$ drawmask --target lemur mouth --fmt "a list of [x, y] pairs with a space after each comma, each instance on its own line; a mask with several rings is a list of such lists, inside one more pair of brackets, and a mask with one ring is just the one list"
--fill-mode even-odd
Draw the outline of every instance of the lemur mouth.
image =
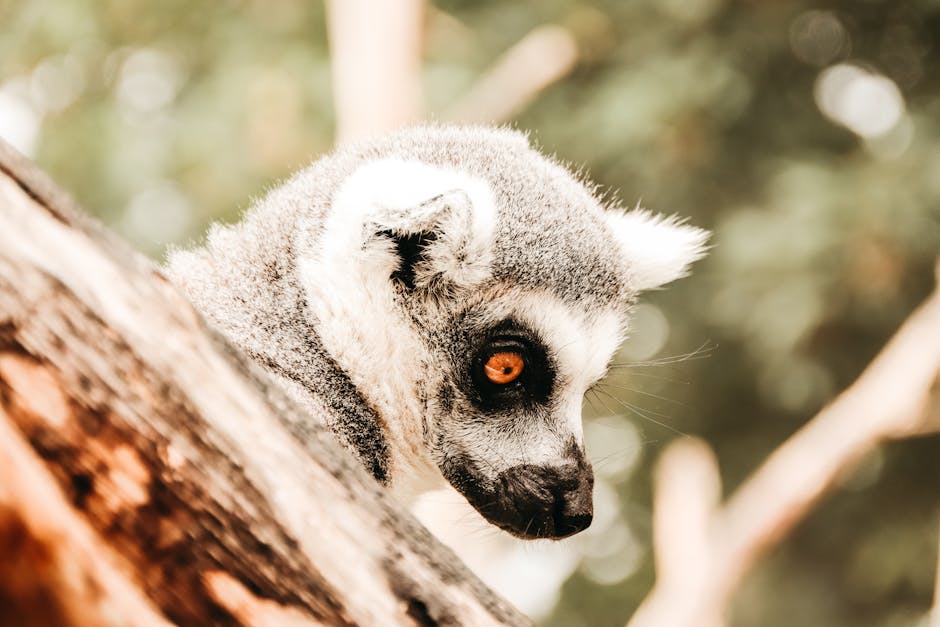
[[484, 482], [474, 470], [473, 463], [466, 459], [448, 465], [444, 474], [455, 488], [463, 494], [474, 508], [491, 523], [517, 537], [524, 539], [563, 539], [590, 527], [593, 516], [593, 473], [589, 464], [582, 458], [576, 462], [560, 466], [519, 465], [501, 472], [494, 481]]

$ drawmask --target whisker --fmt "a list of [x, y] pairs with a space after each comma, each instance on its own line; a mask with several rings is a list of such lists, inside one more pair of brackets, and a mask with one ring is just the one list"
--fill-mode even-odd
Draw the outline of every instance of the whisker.
[[663, 422], [657, 420], [649, 416], [646, 412], [665, 418], [668, 417], [649, 410], [645, 411], [602, 390], [597, 390], [598, 392], [603, 394], [634, 413], [650, 422], [660, 426], [679, 435], [686, 436], [687, 434]]
[[[686, 385], [690, 385], [691, 381], [687, 379], [681, 379], [652, 374], [647, 372], [630, 372], [628, 376], [632, 378], [637, 377], [642, 377], [677, 384]], [[630, 364], [620, 364], [619, 368], [625, 368], [630, 366]]]
[[597, 400], [601, 403], [604, 408], [610, 415], [614, 416], [620, 413], [613, 410], [598, 396], [601, 391], [600, 388], [593, 388], [587, 391], [590, 393], [594, 393]]
[[663, 413], [659, 411], [633, 404], [617, 395], [602, 389], [597, 391], [604, 394], [622, 406], [626, 407], [635, 411], [639, 411], [663, 419], [670, 419], [673, 417], [669, 414]]
[[633, 452], [634, 448], [625, 448], [594, 459], [590, 460], [592, 465], [596, 468], [600, 467], [609, 462]]
[[[585, 392], [584, 399], [587, 403], [591, 411], [597, 418], [603, 415], [594, 402], [599, 400], [596, 395], [592, 396], [589, 394], [595, 390], [590, 389]], [[610, 410], [605, 408], [608, 413], [611, 413]]]
[[618, 385], [610, 383], [602, 383], [600, 387], [608, 387], [620, 390], [623, 390], [639, 394], [657, 399], [687, 408], [688, 406], [680, 401], [659, 395], [639, 389], [627, 386]]
[[612, 365], [611, 368], [658, 366], [669, 365], [687, 361], [709, 358], [718, 346], [709, 346], [708, 340], [695, 349], [687, 353], [665, 356], [660, 358]]

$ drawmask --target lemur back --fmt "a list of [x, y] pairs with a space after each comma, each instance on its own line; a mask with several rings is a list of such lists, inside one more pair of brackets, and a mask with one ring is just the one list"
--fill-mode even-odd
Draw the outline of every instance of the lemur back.
[[500, 129], [438, 126], [409, 129], [386, 138], [345, 148], [312, 164], [269, 193], [234, 226], [213, 226], [204, 248], [171, 253], [167, 270], [212, 324], [261, 365], [314, 417], [323, 417], [338, 439], [376, 479], [406, 497], [449, 481], [491, 522], [520, 537], [565, 537], [590, 524], [592, 475], [583, 450], [579, 409], [584, 391], [601, 377], [626, 331], [629, 307], [639, 292], [679, 278], [704, 251], [706, 232], [641, 211], [627, 212], [602, 206], [592, 188], [531, 148], [523, 134]]

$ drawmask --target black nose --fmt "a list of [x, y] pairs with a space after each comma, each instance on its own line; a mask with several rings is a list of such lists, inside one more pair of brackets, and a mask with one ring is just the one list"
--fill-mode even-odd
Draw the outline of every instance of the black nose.
[[584, 530], [591, 524], [593, 516], [593, 473], [589, 464], [581, 458], [576, 462], [558, 466], [519, 465], [499, 474], [495, 492], [488, 503], [477, 508], [490, 521], [513, 534], [525, 538], [545, 538], [560, 539]]
[[553, 512], [554, 537], [561, 538], [575, 534], [589, 527], [593, 518], [593, 474], [589, 466], [586, 470], [576, 469], [576, 480], [573, 484], [569, 482], [562, 484], [561, 488], [555, 492], [555, 498]]

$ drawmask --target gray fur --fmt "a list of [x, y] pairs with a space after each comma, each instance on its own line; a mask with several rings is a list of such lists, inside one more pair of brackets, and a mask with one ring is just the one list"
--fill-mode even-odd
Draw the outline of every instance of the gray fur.
[[[410, 482], [399, 469], [425, 459], [434, 476], [445, 477], [494, 523], [522, 537], [563, 537], [590, 523], [590, 467], [585, 461], [579, 426], [572, 427], [571, 408], [589, 383], [564, 363], [571, 338], [557, 337], [554, 328], [533, 328], [542, 304], [592, 325], [615, 319], [616, 331], [605, 334], [605, 363], [625, 327], [627, 305], [635, 298], [643, 265], [660, 264], [657, 249], [631, 260], [629, 244], [591, 190], [558, 164], [533, 152], [524, 136], [508, 130], [438, 126], [409, 129], [386, 138], [341, 149], [301, 171], [252, 207], [237, 225], [212, 227], [204, 248], [171, 253], [167, 270], [212, 324], [271, 373], [313, 416], [324, 419], [340, 440], [377, 479], [394, 487]], [[382, 209], [360, 225], [365, 239], [348, 254], [354, 260], [363, 255], [393, 259], [380, 279], [392, 295], [394, 307], [363, 322], [351, 315], [349, 337], [335, 356], [326, 346], [323, 321], [313, 311], [311, 285], [327, 278], [302, 274], [303, 264], [321, 254], [340, 189], [363, 166], [389, 159], [415, 162], [484, 180], [492, 194], [495, 217], [485, 256], [471, 243], [470, 223], [481, 209], [464, 189], [446, 189], [404, 211]], [[505, 336], [518, 337], [540, 355], [525, 376], [543, 373], [544, 381], [528, 380], [519, 400], [492, 406], [483, 398], [474, 360], [483, 345]], [[368, 342], [373, 326], [405, 329], [388, 340], [414, 358], [414, 381], [403, 382], [411, 401], [391, 398], [381, 377], [362, 379], [361, 365], [390, 358]], [[662, 221], [650, 227], [680, 241], [666, 280], [678, 277], [702, 251], [705, 233], [673, 222]], [[412, 419], [421, 426], [404, 444], [393, 428]], [[383, 407], [418, 407], [417, 415], [385, 415]], [[365, 287], [340, 279], [339, 283], [352, 299]], [[331, 342], [344, 320], [331, 320]], [[401, 364], [389, 364], [389, 373], [400, 371]]]

